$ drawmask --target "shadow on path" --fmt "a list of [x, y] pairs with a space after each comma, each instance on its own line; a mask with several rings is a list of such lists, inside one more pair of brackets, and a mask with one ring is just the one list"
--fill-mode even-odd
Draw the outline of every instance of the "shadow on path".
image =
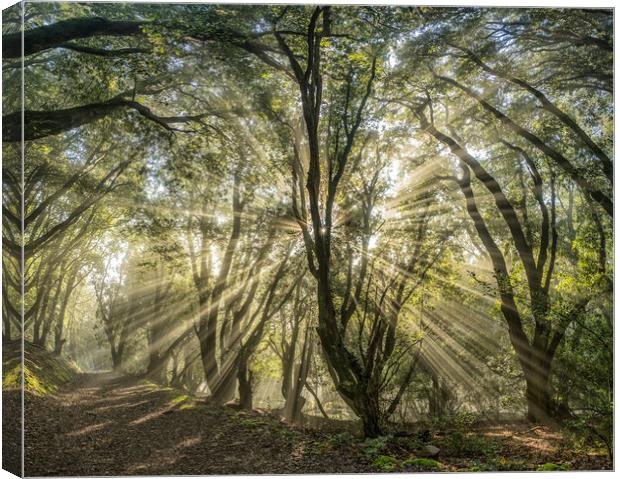
[[54, 394], [42, 397], [26, 395], [26, 442], [25, 471], [27, 476], [79, 475], [238, 474], [345, 472], [360, 472], [368, 470], [364, 460], [352, 451], [326, 451], [321, 446], [322, 442], [312, 434], [291, 429], [269, 416], [234, 411], [227, 408], [216, 408], [193, 402], [180, 392], [110, 372], [83, 374]]

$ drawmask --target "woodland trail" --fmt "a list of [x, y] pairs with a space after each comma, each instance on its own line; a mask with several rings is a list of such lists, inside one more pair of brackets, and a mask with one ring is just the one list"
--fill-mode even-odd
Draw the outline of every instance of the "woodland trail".
[[215, 408], [193, 403], [176, 391], [109, 372], [103, 373], [82, 374], [54, 394], [41, 397], [28, 394], [26, 398], [26, 446], [25, 471], [27, 476], [198, 474], [249, 474], [319, 472], [360, 472], [368, 467], [364, 458], [352, 451], [324, 451], [316, 448], [317, 438], [314, 434], [290, 429], [272, 417], [253, 412], [247, 413], [225, 408]]
[[[382, 450], [377, 449], [380, 440], [367, 442], [344, 431], [347, 425], [333, 423], [331, 429], [294, 428], [280, 422], [276, 416], [259, 411], [238, 411], [228, 407], [213, 407], [187, 397], [178, 390], [114, 373], [81, 374], [52, 394], [42, 395], [26, 394], [25, 476], [55, 476], [261, 474], [340, 473], [391, 471], [372, 462], [380, 454], [390, 454], [404, 460], [415, 456], [409, 437], [395, 438]], [[437, 432], [434, 442], [442, 448], [441, 471], [502, 470], [535, 470], [542, 464], [553, 462], [571, 465], [571, 469], [594, 470], [611, 468], [611, 464], [602, 455], [576, 454], [562, 445], [562, 436], [539, 426], [533, 427], [525, 423], [485, 425], [476, 437], [452, 436]], [[6, 397], [17, 401], [19, 395], [14, 393]]]

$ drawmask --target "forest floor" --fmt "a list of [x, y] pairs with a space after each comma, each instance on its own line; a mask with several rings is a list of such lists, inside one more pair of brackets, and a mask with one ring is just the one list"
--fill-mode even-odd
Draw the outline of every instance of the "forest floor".
[[81, 374], [50, 395], [26, 394], [25, 471], [27, 476], [124, 475], [347, 473], [364, 472], [419, 471], [536, 470], [545, 464], [570, 469], [608, 469], [612, 467], [603, 455], [567, 448], [560, 433], [522, 423], [488, 425], [471, 432], [434, 434], [430, 441], [441, 449], [437, 461], [416, 460], [416, 450], [421, 445], [418, 437], [386, 437], [364, 441], [343, 427], [340, 431], [292, 428], [266, 412], [257, 411], [245, 412], [226, 407], [217, 408], [195, 401], [176, 390], [112, 373]]

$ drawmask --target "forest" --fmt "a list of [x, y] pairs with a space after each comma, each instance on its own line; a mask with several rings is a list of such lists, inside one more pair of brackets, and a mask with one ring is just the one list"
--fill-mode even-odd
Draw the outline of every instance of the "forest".
[[24, 2], [3, 11], [2, 219], [3, 468], [19, 475], [262, 474], [444, 471], [605, 470], [613, 469], [613, 11], [602, 9], [358, 6]]

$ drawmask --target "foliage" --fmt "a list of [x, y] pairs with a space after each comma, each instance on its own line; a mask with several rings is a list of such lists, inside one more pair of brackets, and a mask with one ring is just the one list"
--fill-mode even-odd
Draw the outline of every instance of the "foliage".
[[[526, 417], [534, 423], [562, 423], [568, 447], [606, 449], [610, 459], [613, 440], [613, 16], [606, 10], [355, 6], [61, 4], [25, 3], [23, 60], [17, 15], [8, 11], [4, 26], [3, 101], [3, 342], [23, 339], [91, 370], [114, 369], [171, 387], [171, 402], [190, 408], [188, 395], [208, 395], [214, 405], [236, 400], [241, 409], [273, 408], [290, 424], [356, 419], [366, 437], [360, 449], [382, 469], [393, 467], [385, 455], [437, 441], [450, 453], [485, 458], [478, 468], [522, 467], [500, 458], [497, 444], [471, 431], [479, 420]], [[49, 392], [73, 375], [70, 365], [43, 355], [26, 359], [25, 382], [33, 391]], [[411, 426], [429, 432], [407, 440], [385, 434]], [[19, 372], [11, 362], [2, 384], [7, 387], [19, 384]], [[345, 433], [330, 436], [326, 444], [338, 448], [354, 439]], [[248, 428], [264, 426], [261, 419], [241, 419]], [[24, 80], [24, 106], [19, 95]]]
[[255, 418], [248, 418], [240, 420], [240, 424], [247, 427], [254, 428], [260, 428], [271, 425], [270, 424], [270, 423], [266, 421], [257, 419]]
[[468, 456], [484, 457], [488, 459], [494, 459], [497, 455], [499, 447], [496, 441], [474, 433], [465, 433], [461, 431], [453, 431], [446, 435], [445, 439], [442, 440], [440, 444], [445, 448], [447, 454], [457, 456], [461, 455]]
[[392, 436], [378, 436], [380, 437], [366, 439], [362, 444], [365, 453], [369, 458], [373, 458], [379, 456], [389, 445], [392, 439]]
[[409, 471], [414, 471], [418, 472], [439, 470], [441, 467], [441, 463], [435, 460], [427, 458], [412, 458], [406, 460], [402, 462], [401, 466], [404, 470]]
[[349, 431], [345, 431], [333, 435], [329, 437], [328, 442], [333, 446], [338, 447], [346, 445], [351, 443], [354, 439], [353, 435]]
[[174, 394], [174, 396], [170, 403], [174, 404], [183, 403], [187, 401], [189, 398], [190, 397], [185, 394], [181, 394], [181, 395]]
[[447, 416], [436, 417], [432, 419], [432, 425], [435, 430], [442, 431], [450, 431], [455, 430], [461, 432], [469, 431], [479, 418], [477, 414], [470, 412], [463, 411]]
[[26, 342], [25, 345], [23, 370], [21, 363], [21, 359], [18, 346], [4, 344], [3, 359], [3, 377], [2, 388], [7, 390], [21, 388], [23, 371], [24, 390], [34, 394], [43, 396], [54, 392], [62, 385], [72, 379], [79, 373], [79, 369], [70, 361]]
[[569, 471], [571, 467], [567, 464], [561, 464], [561, 465], [553, 463], [546, 463], [542, 465], [536, 470], [541, 471]]
[[385, 472], [391, 472], [397, 469], [399, 465], [398, 460], [393, 457], [384, 455], [380, 455], [372, 462], [372, 467], [380, 471]]

